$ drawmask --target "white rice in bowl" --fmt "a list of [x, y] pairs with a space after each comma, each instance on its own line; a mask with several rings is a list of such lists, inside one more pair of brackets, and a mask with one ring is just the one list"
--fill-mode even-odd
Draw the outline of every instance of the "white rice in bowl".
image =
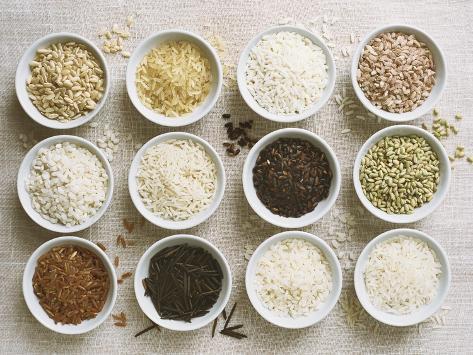
[[177, 221], [187, 220], [209, 207], [215, 195], [217, 184], [217, 168], [215, 163], [200, 144], [190, 139], [171, 139], [151, 147], [143, 154], [136, 179], [139, 194], [146, 208], [163, 219]]
[[82, 224], [89, 218], [96, 214], [105, 201], [109, 182], [109, 178], [103, 165], [97, 156], [85, 148], [69, 142], [62, 142], [40, 149], [32, 165], [26, 184], [26, 188], [31, 198], [33, 208], [45, 219], [52, 223], [70, 226]]
[[400, 235], [377, 244], [369, 255], [364, 272], [365, 287], [371, 302], [376, 308], [394, 314], [409, 314], [423, 306], [431, 303], [437, 294], [442, 267], [435, 252], [429, 247], [427, 243], [419, 239]]
[[320, 308], [327, 300], [332, 288], [332, 273], [329, 263], [321, 250], [305, 239], [288, 238], [272, 245], [263, 255], [257, 264], [255, 281], [257, 294], [261, 302], [270, 310], [278, 315], [296, 318], [306, 316]]

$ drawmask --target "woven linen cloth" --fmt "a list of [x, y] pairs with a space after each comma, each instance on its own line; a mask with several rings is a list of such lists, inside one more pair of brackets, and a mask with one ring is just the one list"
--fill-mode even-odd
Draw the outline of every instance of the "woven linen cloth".
[[[460, 133], [443, 140], [448, 152], [452, 153], [457, 145], [464, 145], [468, 156], [473, 154], [473, 2], [456, 0], [380, 1], [327, 0], [225, 1], [190, 0], [180, 1], [134, 1], [0, 0], [0, 147], [1, 194], [0, 215], [0, 266], [3, 280], [0, 289], [0, 353], [216, 353], [452, 353], [472, 353], [473, 307], [473, 166], [464, 159], [455, 162], [450, 189], [446, 198], [437, 210], [421, 221], [406, 226], [430, 233], [448, 252], [453, 278], [445, 305], [452, 309], [443, 316], [445, 325], [431, 320], [420, 327], [395, 328], [379, 323], [363, 313], [354, 320], [347, 318], [339, 303], [320, 324], [301, 330], [285, 330], [272, 325], [259, 316], [250, 304], [245, 291], [245, 245], [258, 245], [269, 236], [281, 231], [258, 218], [247, 203], [242, 190], [241, 173], [247, 149], [235, 157], [227, 157], [222, 143], [227, 141], [222, 113], [231, 113], [233, 122], [254, 119], [253, 136], [261, 136], [278, 128], [299, 127], [317, 133], [329, 143], [339, 157], [342, 174], [342, 188], [334, 208], [318, 222], [304, 229], [330, 241], [336, 232], [347, 233], [338, 216], [350, 213], [356, 216], [352, 241], [340, 243], [338, 250], [356, 258], [368, 241], [384, 231], [402, 226], [382, 222], [364, 210], [356, 196], [351, 178], [354, 158], [364, 141], [375, 132], [389, 124], [369, 118], [363, 120], [339, 111], [333, 98], [315, 115], [295, 124], [276, 124], [256, 115], [245, 103], [234, 85], [224, 88], [215, 108], [198, 123], [173, 130], [151, 123], [139, 114], [128, 98], [125, 86], [126, 59], [119, 54], [106, 56], [111, 72], [112, 89], [104, 107], [94, 119], [98, 127], [85, 126], [64, 132], [41, 127], [32, 121], [21, 108], [15, 95], [15, 74], [17, 63], [28, 46], [37, 39], [52, 32], [70, 31], [84, 36], [100, 46], [98, 32], [115, 24], [124, 27], [127, 15], [134, 14], [136, 21], [124, 46], [130, 52], [146, 37], [157, 31], [175, 28], [188, 29], [209, 38], [218, 34], [227, 46], [222, 58], [225, 63], [236, 64], [241, 51], [249, 40], [259, 32], [281, 22], [310, 23], [320, 31], [325, 14], [327, 31], [332, 34], [333, 54], [338, 56], [335, 94], [354, 98], [349, 75], [351, 57], [342, 56], [343, 47], [351, 54], [357, 45], [350, 42], [350, 35], [363, 36], [377, 27], [391, 23], [405, 23], [420, 27], [429, 33], [444, 51], [448, 68], [447, 86], [437, 106], [443, 116], [453, 122], [455, 113], [462, 112], [464, 119], [456, 123]], [[64, 336], [51, 332], [36, 321], [27, 308], [22, 295], [22, 275], [28, 257], [42, 243], [58, 235], [44, 230], [29, 219], [20, 205], [16, 190], [17, 169], [27, 151], [19, 139], [20, 134], [32, 134], [36, 140], [63, 133], [81, 136], [95, 143], [105, 132], [107, 123], [122, 139], [112, 164], [116, 186], [111, 206], [97, 224], [76, 235], [106, 245], [109, 258], [120, 257], [118, 275], [134, 269], [140, 257], [151, 244], [162, 238], [177, 233], [147, 223], [128, 234], [122, 224], [123, 217], [139, 223], [140, 217], [128, 194], [127, 173], [137, 145], [165, 132], [180, 130], [198, 135], [212, 144], [223, 159], [228, 180], [224, 199], [216, 213], [206, 222], [185, 232], [203, 237], [215, 244], [225, 255], [232, 269], [234, 284], [227, 309], [238, 302], [233, 322], [243, 323], [248, 339], [238, 340], [218, 334], [211, 339], [211, 325], [193, 332], [151, 331], [137, 338], [132, 335], [151, 324], [140, 309], [135, 298], [132, 278], [120, 285], [113, 313], [125, 312], [129, 323], [124, 329], [114, 326], [111, 317], [94, 331], [78, 336]], [[344, 257], [343, 297], [353, 300], [353, 278], [354, 262]], [[136, 244], [125, 249], [117, 246], [115, 240], [120, 233]], [[428, 114], [410, 123], [419, 127], [422, 122], [432, 124], [432, 115]], [[364, 110], [355, 108], [357, 115], [367, 116]], [[130, 132], [131, 142], [124, 139]]]

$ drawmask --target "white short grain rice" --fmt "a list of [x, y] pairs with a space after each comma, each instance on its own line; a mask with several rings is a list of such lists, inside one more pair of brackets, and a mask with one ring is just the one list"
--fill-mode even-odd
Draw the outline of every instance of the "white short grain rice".
[[280, 315], [294, 317], [305, 316], [318, 309], [327, 299], [332, 289], [332, 278], [330, 266], [323, 253], [313, 244], [303, 239], [289, 238], [272, 245], [264, 254], [258, 262], [256, 270], [256, 288], [258, 296], [268, 309]]

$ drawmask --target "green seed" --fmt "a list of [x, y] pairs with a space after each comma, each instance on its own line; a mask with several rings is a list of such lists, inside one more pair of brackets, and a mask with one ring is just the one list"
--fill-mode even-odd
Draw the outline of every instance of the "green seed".
[[397, 136], [385, 137], [372, 146], [362, 160], [360, 168], [360, 182], [365, 195], [375, 207], [392, 214], [409, 214], [426, 202], [430, 201], [437, 188], [439, 180], [439, 159], [429, 144], [423, 137], [413, 136]]

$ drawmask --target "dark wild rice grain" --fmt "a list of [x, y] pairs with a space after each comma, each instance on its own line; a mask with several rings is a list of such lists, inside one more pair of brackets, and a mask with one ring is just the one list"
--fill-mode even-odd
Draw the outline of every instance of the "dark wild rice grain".
[[157, 324], [153, 323], [152, 325], [135, 334], [134, 336], [135, 338], [138, 337], [143, 334], [155, 328], [160, 332], [161, 330], [159, 326]]
[[149, 269], [149, 276], [143, 280], [145, 295], [150, 297], [157, 311], [161, 318], [179, 320], [191, 323], [191, 319], [205, 315], [218, 299], [222, 286], [223, 273], [220, 266], [210, 253], [202, 248], [182, 244], [164, 248], [151, 258]]
[[258, 197], [269, 210], [275, 214], [287, 217], [299, 217], [314, 210], [320, 201], [328, 197], [332, 176], [332, 172], [327, 158], [323, 152], [308, 141], [297, 138], [281, 138], [268, 145], [260, 152], [253, 170], [253, 183]]

